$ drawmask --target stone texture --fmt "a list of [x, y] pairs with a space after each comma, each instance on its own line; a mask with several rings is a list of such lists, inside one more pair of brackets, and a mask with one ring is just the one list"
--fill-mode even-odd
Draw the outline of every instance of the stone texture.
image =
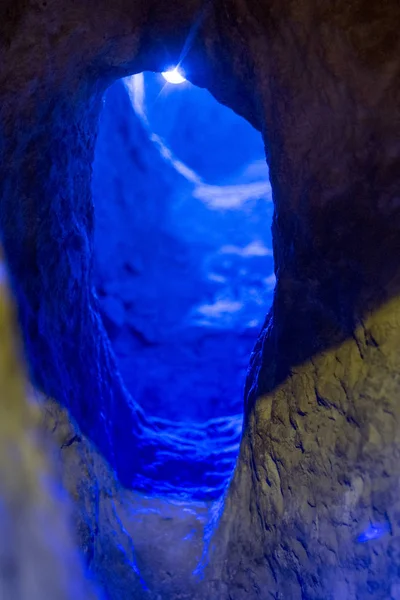
[[[204, 421], [227, 416], [241, 418], [244, 386], [249, 357], [265, 317], [265, 306], [271, 304], [274, 280], [271, 235], [266, 224], [272, 220], [273, 207], [266, 165], [259, 166], [257, 159], [263, 150], [260, 134], [232, 112], [218, 104], [207, 91], [185, 84], [180, 92], [163, 89], [165, 82], [161, 75], [147, 74], [145, 78], [136, 78], [114, 84], [105, 97], [96, 149], [92, 187], [95, 212], [94, 277], [102, 319], [116, 355], [117, 365], [127, 389], [147, 414], [175, 421]], [[202, 142], [201, 150], [209, 149], [201, 161], [192, 148], [191, 137], [205, 137], [207, 123], [215, 128], [214, 139]], [[227, 178], [230, 159], [230, 179], [236, 179], [236, 185], [211, 185], [217, 171], [221, 179]], [[214, 156], [220, 154], [215, 140], [228, 142], [225, 159], [214, 165]], [[237, 130], [242, 133], [243, 151], [231, 150]], [[239, 159], [246, 154], [252, 158], [250, 164], [238, 167]], [[156, 111], [167, 125], [164, 132], [152, 113]], [[183, 131], [171, 150], [172, 135], [170, 131]], [[190, 111], [184, 112], [185, 101], [189, 101]], [[170, 104], [175, 101], [179, 118]], [[188, 167], [197, 169], [185, 176]]]
[[[234, 597], [243, 598], [254, 589], [254, 597], [263, 597], [264, 588], [279, 598], [391, 598], [391, 589], [396, 587], [399, 577], [397, 554], [399, 519], [399, 481], [396, 466], [399, 454], [398, 409], [393, 402], [399, 382], [399, 359], [396, 355], [399, 341], [397, 302], [393, 301], [369, 317], [355, 330], [354, 338], [321, 353], [305, 363], [293, 367], [290, 379], [259, 398], [249, 417], [238, 468], [219, 531], [224, 558], [231, 558], [222, 568], [225, 580], [224, 589], [230, 589], [234, 580], [241, 589]], [[252, 557], [248, 578], [234, 564], [241, 564], [243, 554]], [[249, 539], [248, 530], [259, 532], [257, 536]], [[250, 488], [255, 492], [245, 495], [242, 490]], [[240, 551], [235, 560], [238, 538]]]
[[[218, 593], [236, 598], [265, 597], [265, 590], [274, 598], [388, 598], [399, 577], [393, 550], [397, 539], [398, 485], [397, 459], [399, 306], [398, 302], [399, 208], [399, 81], [398, 44], [393, 37], [393, 18], [399, 7], [387, 4], [378, 17], [366, 1], [347, 7], [338, 3], [328, 11], [295, 9], [285, 16], [271, 12], [269, 52], [263, 63], [269, 86], [264, 88], [265, 132], [275, 204], [274, 239], [277, 285], [272, 309], [253, 360], [253, 371], [248, 380], [247, 419], [239, 464], [218, 533], [221, 571], [215, 570]], [[254, 41], [254, 49], [261, 46], [260, 37]], [[308, 19], [312, 13], [312, 35]], [[211, 572], [219, 560], [216, 555]]]
[[[147, 490], [163, 490], [167, 481], [203, 499], [206, 490], [213, 489], [215, 495], [222, 491], [236, 455], [237, 424], [215, 423], [215, 443], [209, 443], [207, 430], [202, 424], [189, 433], [184, 426], [169, 432], [169, 423], [148, 418], [127, 393], [118, 373], [114, 357], [100, 317], [92, 277], [94, 217], [90, 178], [102, 95], [111, 79], [134, 68], [124, 62], [121, 55], [132, 56], [132, 45], [123, 34], [128, 23], [122, 6], [115, 6], [107, 22], [110, 48], [103, 57], [105, 40], [101, 27], [100, 8], [94, 21], [88, 5], [76, 13], [74, 4], [65, 4], [61, 14], [57, 2], [48, 2], [46, 6], [33, 4], [19, 23], [19, 33], [13, 45], [3, 44], [1, 121], [3, 134], [0, 144], [3, 159], [0, 174], [3, 184], [0, 217], [5, 251], [16, 296], [33, 381], [44, 392], [68, 407], [84, 433], [89, 436], [114, 468], [125, 485]], [[77, 68], [73, 51], [76, 44], [81, 45], [86, 62]], [[214, 457], [226, 445], [229, 449], [224, 464], [214, 465]], [[46, 62], [53, 44], [60, 63], [50, 65]], [[71, 35], [80, 19], [87, 24], [76, 30], [77, 37], [74, 42]], [[114, 68], [109, 63], [114, 52], [121, 53]], [[140, 7], [136, 7], [138, 12], [131, 23], [141, 24]], [[27, 59], [18, 61], [19, 52]]]
[[109, 82], [121, 76], [146, 69], [162, 70], [167, 62], [176, 63], [183, 49], [185, 70], [190, 80], [210, 90], [220, 102], [228, 104], [264, 133], [275, 205], [273, 233], [277, 284], [273, 306], [253, 356], [247, 391], [245, 428], [239, 461], [214, 540], [206, 581], [209, 586], [208, 598], [379, 599], [398, 596], [398, 440], [399, 298], [399, 77], [399, 3], [395, 0], [377, 4], [367, 0], [341, 0], [328, 4], [314, 2], [222, 0], [204, 4], [203, 21], [198, 21], [198, 2], [89, 2], [78, 6], [73, 2], [50, 1], [2, 5], [2, 20], [0, 137], [2, 194], [0, 217], [5, 250], [19, 304], [21, 322], [36, 382], [70, 408], [79, 424], [110, 460], [119, 455], [119, 476], [129, 483], [137, 466], [136, 454], [143, 452], [161, 480], [166, 472], [151, 446], [134, 445], [128, 462], [122, 460], [123, 453], [141, 429], [146, 418], [129, 401], [118, 379], [91, 289], [90, 274], [93, 217], [90, 194], [90, 172], [101, 93]]
[[71, 420], [66, 409], [62, 410], [55, 401], [45, 401], [43, 424], [46, 430], [51, 431], [51, 439], [59, 449], [60, 472], [63, 484], [73, 502], [74, 512], [74, 530], [89, 573], [101, 586], [109, 600], [129, 599], [157, 600], [203, 598], [199, 577], [192, 575], [202, 557], [204, 528], [209, 519], [209, 504], [185, 500], [177, 496], [168, 498], [144, 495], [122, 488], [109, 466]]
[[4, 265], [1, 263], [0, 304], [0, 536], [0, 599], [41, 600], [46, 597], [61, 600], [87, 600], [99, 598], [85, 578], [83, 566], [75, 545], [69, 503], [57, 480], [53, 463], [52, 446], [44, 442], [40, 427], [41, 413], [36, 402], [27, 400], [27, 384], [21, 364], [20, 348], [14, 318], [4, 280]]

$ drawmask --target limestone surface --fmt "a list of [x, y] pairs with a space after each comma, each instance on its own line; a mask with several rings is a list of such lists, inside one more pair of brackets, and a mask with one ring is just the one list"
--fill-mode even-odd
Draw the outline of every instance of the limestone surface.
[[91, 193], [91, 170], [102, 94], [119, 77], [182, 62], [189, 80], [211, 91], [218, 101], [231, 107], [263, 133], [274, 201], [273, 240], [276, 280], [274, 301], [253, 354], [246, 389], [244, 430], [237, 468], [211, 541], [208, 565], [204, 573], [205, 598], [222, 600], [263, 599], [352, 600], [399, 598], [398, 544], [399, 536], [399, 395], [400, 115], [400, 7], [398, 0], [321, 2], [281, 0], [141, 1], [5, 0], [0, 6], [0, 228], [33, 380], [38, 387], [66, 408], [127, 488], [151, 473], [151, 481], [179, 480], [189, 485], [194, 468], [206, 479], [209, 465], [193, 440], [188, 440], [189, 452], [176, 462], [173, 439], [158, 422], [151, 422], [125, 391], [101, 320], [92, 282], [94, 212]]

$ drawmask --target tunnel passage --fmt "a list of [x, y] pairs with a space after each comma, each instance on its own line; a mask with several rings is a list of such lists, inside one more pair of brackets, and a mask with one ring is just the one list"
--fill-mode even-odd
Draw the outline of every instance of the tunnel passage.
[[[177, 86], [166, 83], [161, 74], [145, 73], [117, 82], [107, 92], [101, 117], [93, 173], [92, 187], [96, 218], [95, 238], [94, 277], [102, 318], [113, 347], [125, 386], [146, 413], [146, 417], [164, 420], [166, 432], [172, 433], [178, 429], [191, 438], [200, 427], [204, 446], [204, 459], [210, 472], [225, 472], [228, 480], [234, 464], [241, 431], [244, 383], [251, 353], [272, 298], [274, 278], [270, 227], [273, 207], [261, 136], [248, 123], [220, 104], [207, 92], [188, 83]], [[204, 479], [193, 471], [194, 487], [206, 485]], [[188, 451], [177, 442], [176, 455]], [[208, 495], [218, 495], [207, 482]]]
[[[367, 0], [349, 3], [344, 0], [326, 6], [316, 2], [215, 2], [186, 60], [195, 80], [260, 128], [264, 132], [275, 202], [274, 241], [277, 281], [273, 307], [252, 363], [254, 376], [246, 412], [247, 428], [236, 472], [216, 535], [205, 598], [244, 600], [265, 596], [292, 598], [398, 599], [399, 497], [399, 266], [399, 46], [398, 37], [399, 3], [391, 0], [378, 7]], [[160, 424], [155, 443], [140, 444], [156, 430], [136, 404], [127, 402], [89, 283], [93, 228], [90, 180], [100, 96], [111, 80], [149, 68], [161, 70], [166, 55], [179, 56], [196, 17], [199, 2], [111, 2], [82, 3], [53, 1], [48, 3], [20, 2], [2, 50], [0, 119], [2, 127], [0, 172], [4, 183], [0, 220], [4, 247], [20, 311], [20, 318], [35, 380], [43, 390], [68, 407], [81, 428], [107, 458], [125, 461], [117, 476], [125, 482], [145, 464], [152, 465], [163, 483], [177, 471], [173, 460], [167, 474], [160, 464], [160, 444], [163, 440], [170, 457], [176, 445]], [[386, 535], [369, 543], [355, 543], [371, 524]], [[204, 464], [201, 452], [185, 464], [185, 479]], [[109, 447], [107, 433], [117, 446]], [[388, 533], [386, 514], [394, 535]]]

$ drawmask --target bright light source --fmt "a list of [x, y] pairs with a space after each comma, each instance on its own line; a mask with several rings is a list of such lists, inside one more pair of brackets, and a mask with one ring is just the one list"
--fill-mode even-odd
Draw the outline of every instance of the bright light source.
[[177, 67], [176, 68], [168, 70], [168, 71], [162, 73], [162, 75], [167, 82], [173, 84], [180, 84], [186, 81], [186, 80], [179, 71]]

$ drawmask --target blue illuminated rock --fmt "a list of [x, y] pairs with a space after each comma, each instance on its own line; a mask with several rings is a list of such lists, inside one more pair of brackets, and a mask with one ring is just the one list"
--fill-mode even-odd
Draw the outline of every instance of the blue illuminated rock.
[[[130, 598], [124, 585], [125, 568], [136, 584], [135, 568], [117, 548], [134, 537], [112, 526], [118, 518], [117, 495], [107, 486], [110, 473], [130, 488], [140, 488], [153, 497], [180, 489], [192, 497], [220, 496], [217, 516], [205, 530], [207, 546], [203, 585], [196, 588], [201, 600], [263, 600], [268, 597], [295, 600], [397, 600], [399, 594], [400, 482], [400, 263], [399, 143], [400, 137], [399, 1], [338, 0], [334, 3], [243, 0], [204, 2], [199, 0], [145, 1], [4, 0], [0, 4], [0, 217], [1, 237], [17, 305], [33, 382], [68, 410], [66, 423], [75, 418], [80, 438], [88, 442], [88, 462], [99, 468], [86, 475], [82, 462], [63, 466], [88, 503], [101, 488], [112, 519], [91, 515], [100, 550], [88, 567], [102, 566], [112, 600]], [[179, 63], [192, 83], [210, 90], [219, 102], [230, 106], [263, 133], [274, 197], [273, 246], [277, 280], [272, 304], [251, 358], [245, 393], [244, 427], [240, 452], [229, 489], [221, 496], [236, 455], [240, 426], [230, 420], [188, 422], [162, 419], [146, 411], [129, 395], [121, 379], [93, 285], [94, 214], [91, 191], [92, 162], [103, 93], [118, 78], [146, 70], [159, 71]], [[224, 297], [201, 302], [202, 325], [238, 308], [239, 300]], [[156, 587], [131, 593], [159, 600], [193, 598], [191, 578], [165, 595]], [[120, 308], [118, 321], [111, 319], [115, 344], [129, 306], [120, 307], [119, 291], [112, 302]], [[174, 520], [167, 535], [155, 538], [173, 556]], [[216, 196], [216, 190], [199, 185], [195, 195], [203, 204]], [[146, 568], [159, 567], [158, 553], [148, 552]], [[143, 261], [131, 259], [127, 270], [141, 272]], [[77, 526], [87, 507], [76, 501]], [[147, 345], [158, 343], [151, 329], [145, 331]], [[220, 195], [225, 208], [238, 196]], [[65, 441], [71, 452], [77, 447], [75, 435]], [[140, 339], [143, 329], [141, 319], [132, 326]], [[173, 302], [169, 299], [164, 315], [174, 315]], [[29, 495], [18, 494], [22, 505], [30, 505]], [[148, 541], [157, 519], [141, 539]], [[221, 266], [229, 274], [233, 268], [225, 261]], [[222, 285], [219, 268], [213, 283]], [[33, 481], [41, 481], [38, 471], [32, 470]], [[109, 303], [103, 314], [114, 315]], [[187, 556], [179, 543], [181, 561]], [[103, 561], [109, 555], [112, 571]], [[168, 579], [172, 571], [159, 569]]]
[[[266, 167], [257, 170], [257, 178], [251, 178], [251, 169], [257, 158], [262, 161], [262, 143], [259, 135], [231, 111], [222, 107], [203, 89], [175, 87], [173, 93], [163, 89], [159, 76], [145, 77], [145, 98], [143, 110], [152, 107], [149, 115], [136, 114], [127, 90], [134, 94], [135, 80], [116, 84], [107, 93], [101, 118], [94, 166], [93, 189], [96, 217], [95, 280], [105, 324], [111, 338], [125, 385], [147, 413], [166, 418], [201, 420], [241, 413], [244, 384], [249, 358], [271, 301], [274, 282], [270, 227], [272, 216], [272, 202]], [[220, 179], [237, 179], [230, 185], [212, 185], [218, 171]], [[233, 146], [232, 141], [239, 130], [242, 144]], [[207, 130], [212, 132], [210, 141], [203, 133]], [[246, 158], [252, 161], [245, 172]]]

